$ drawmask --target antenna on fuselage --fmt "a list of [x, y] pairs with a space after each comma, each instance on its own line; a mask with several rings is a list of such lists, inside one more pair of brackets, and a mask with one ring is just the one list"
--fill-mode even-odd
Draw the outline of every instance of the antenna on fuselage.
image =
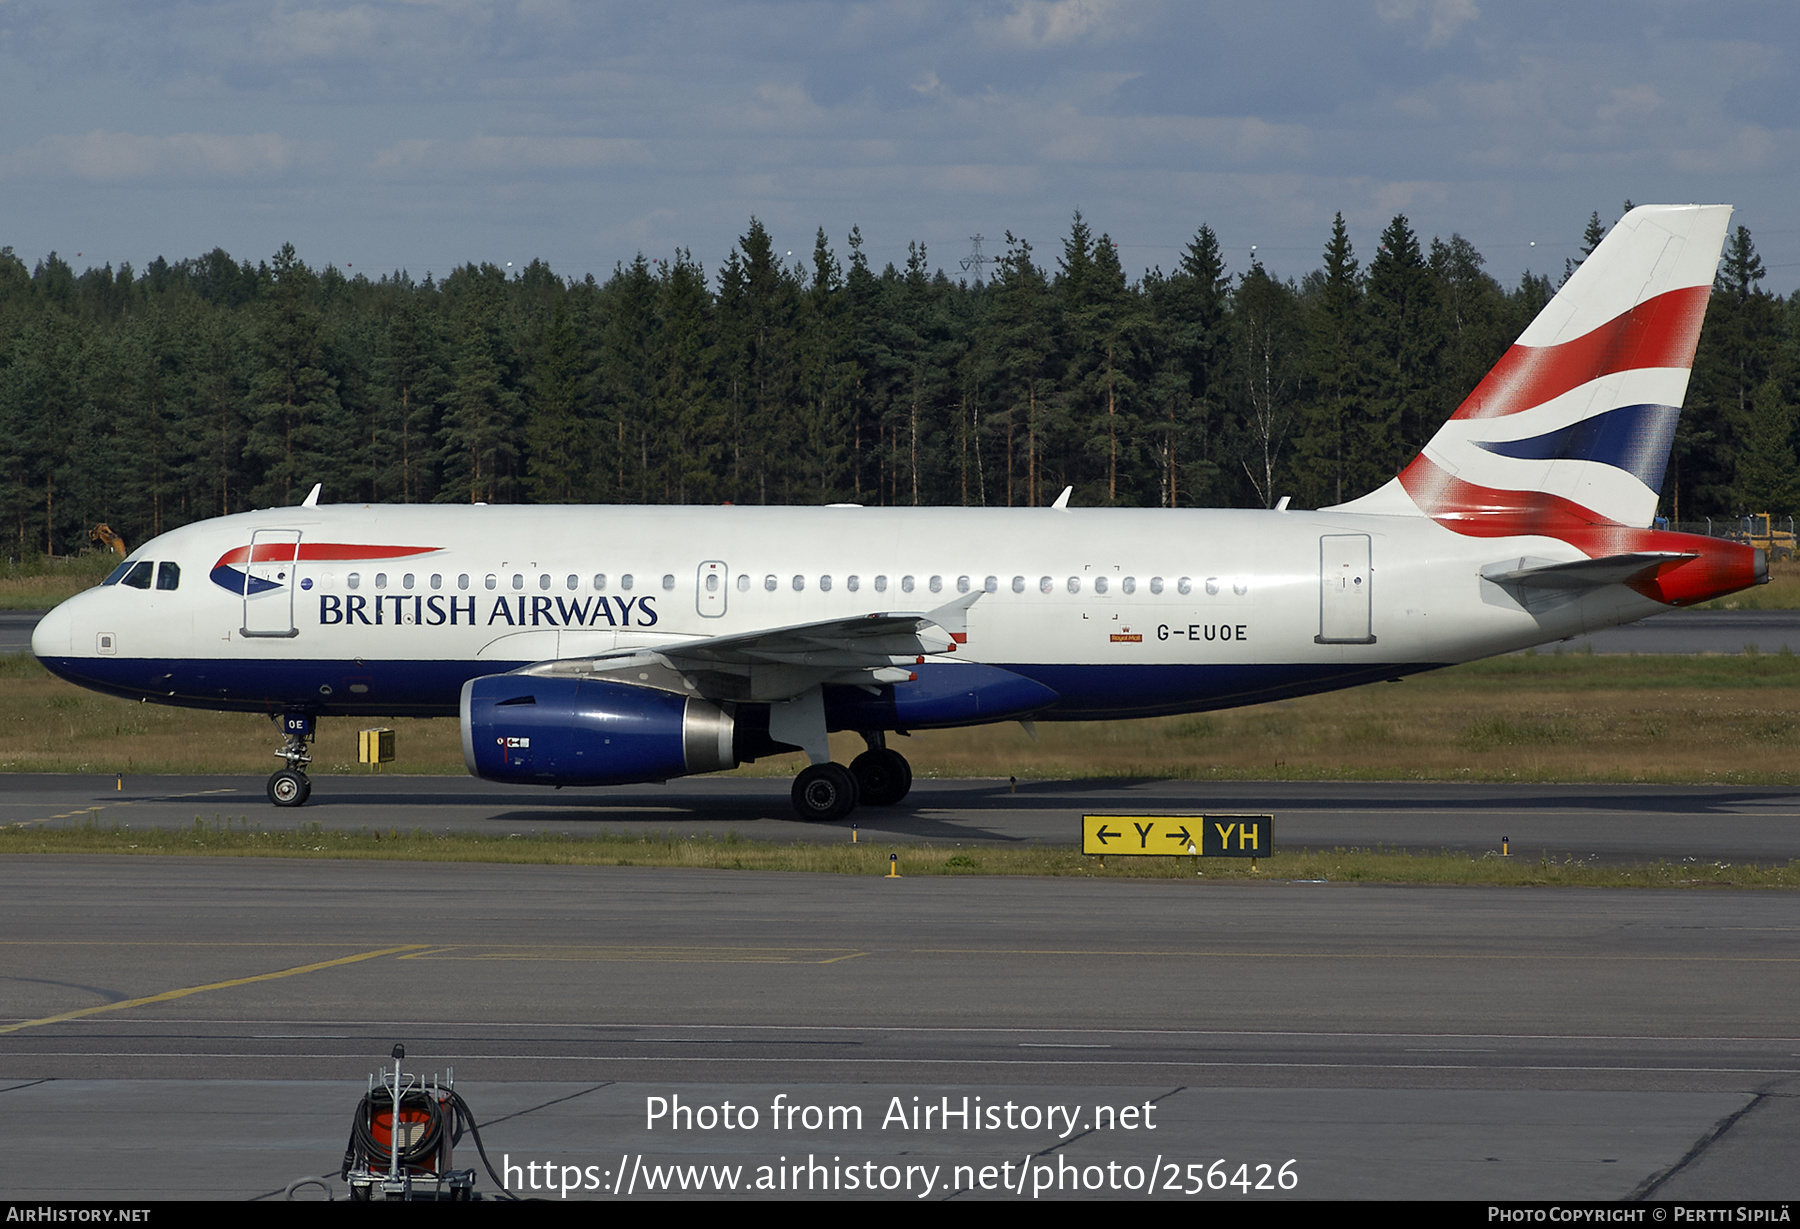
[[322, 482], [316, 483], [309, 493], [300, 506], [310, 508], [317, 507], [322, 490]]
[[1056, 510], [1067, 510], [1073, 489], [1072, 485], [1066, 486], [1054, 502], [1052, 508]]

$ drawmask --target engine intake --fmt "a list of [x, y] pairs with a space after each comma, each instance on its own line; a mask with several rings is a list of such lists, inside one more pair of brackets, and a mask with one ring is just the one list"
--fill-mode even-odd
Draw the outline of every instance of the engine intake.
[[736, 767], [733, 715], [710, 702], [665, 691], [604, 680], [555, 678], [507, 674], [478, 677], [464, 684], [461, 695], [461, 729], [465, 762], [471, 774], [484, 779], [518, 784], [607, 785], [653, 782]]

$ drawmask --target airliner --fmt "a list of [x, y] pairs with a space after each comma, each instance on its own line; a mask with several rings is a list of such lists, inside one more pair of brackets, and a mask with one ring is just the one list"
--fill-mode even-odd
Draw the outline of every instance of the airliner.
[[[283, 739], [267, 794], [276, 807], [307, 802], [309, 746], [322, 717], [441, 716], [459, 719], [467, 770], [490, 781], [578, 788], [668, 780], [800, 750], [809, 762], [792, 785], [795, 811], [819, 822], [904, 799], [913, 774], [889, 736], [988, 723], [1139, 718], [1245, 705], [1386, 680], [1628, 622], [1767, 582], [1766, 556], [1750, 546], [1653, 528], [1653, 518], [1730, 212], [1729, 206], [1638, 206], [1621, 220], [1401, 474], [1363, 498], [1314, 511], [1113, 509], [1031, 508], [388, 506], [322, 504], [317, 486], [303, 503], [193, 523], [147, 541], [98, 586], [61, 604], [34, 629], [33, 652], [55, 675], [100, 692], [164, 704], [269, 714]], [[831, 761], [827, 732], [855, 731], [868, 748], [844, 766]]]

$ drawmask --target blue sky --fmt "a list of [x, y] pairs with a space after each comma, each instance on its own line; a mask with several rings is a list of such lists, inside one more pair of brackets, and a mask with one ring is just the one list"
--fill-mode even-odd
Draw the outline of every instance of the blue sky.
[[1624, 200], [1733, 202], [1783, 294], [1800, 285], [1800, 7], [1791, 0], [1352, 0], [1247, 4], [1150, 0], [572, 3], [565, 0], [403, 0], [357, 3], [208, 2], [112, 4], [0, 0], [0, 239], [30, 263], [54, 249], [77, 266], [195, 255], [216, 246], [257, 261], [291, 240], [309, 263], [439, 274], [462, 262], [547, 260], [561, 274], [606, 276], [617, 262], [685, 247], [713, 271], [756, 215], [799, 260], [821, 226], [842, 258], [855, 224], [874, 263], [902, 262], [912, 240], [953, 273], [978, 232], [992, 255], [1008, 229], [1053, 259], [1076, 209], [1117, 242], [1127, 270], [1171, 264], [1202, 221], [1213, 226], [1240, 272], [1254, 243], [1270, 270], [1297, 277], [1316, 266], [1335, 211], [1343, 211], [1365, 264], [1387, 219], [1404, 211], [1423, 237], [1462, 232], [1508, 284], [1526, 267], [1559, 274], [1592, 209], [1610, 222]]

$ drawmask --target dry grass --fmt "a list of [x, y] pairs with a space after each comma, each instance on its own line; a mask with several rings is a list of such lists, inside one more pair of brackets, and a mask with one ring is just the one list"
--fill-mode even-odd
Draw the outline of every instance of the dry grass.
[[1800, 609], [1800, 559], [1783, 559], [1770, 561], [1770, 583], [1702, 604], [1699, 608], [1711, 610], [1779, 610]]
[[230, 856], [501, 863], [537, 865], [647, 866], [710, 870], [760, 870], [877, 876], [889, 874], [890, 864], [903, 876], [1022, 875], [1064, 877], [1398, 883], [1518, 886], [1800, 888], [1800, 862], [1767, 866], [1715, 863], [1604, 865], [1579, 860], [1358, 849], [1284, 851], [1260, 860], [1172, 857], [1095, 859], [1068, 848], [953, 847], [842, 842], [835, 844], [744, 841], [735, 834], [692, 836], [665, 834], [573, 836], [327, 830], [315, 822], [275, 831], [246, 817], [205, 822], [197, 816], [191, 828], [149, 828], [89, 823], [63, 828], [0, 826], [0, 854], [93, 854]]
[[[921, 776], [1054, 778], [1121, 777], [1200, 779], [1364, 779], [1800, 783], [1800, 659], [1790, 656], [1631, 657], [1570, 654], [1508, 657], [1354, 690], [1218, 713], [1135, 722], [1039, 724], [1035, 743], [1016, 724], [920, 734], [895, 741]], [[158, 707], [95, 695], [54, 679], [27, 657], [0, 658], [0, 771], [190, 773], [272, 771], [278, 739], [264, 717]], [[457, 724], [446, 720], [395, 720], [398, 759], [387, 771], [456, 774], [464, 772]], [[368, 722], [336, 719], [322, 721], [314, 772], [357, 773], [355, 731]], [[790, 775], [798, 757], [781, 757], [738, 770], [749, 775]], [[855, 736], [837, 735], [833, 753], [847, 759], [861, 746]]]

